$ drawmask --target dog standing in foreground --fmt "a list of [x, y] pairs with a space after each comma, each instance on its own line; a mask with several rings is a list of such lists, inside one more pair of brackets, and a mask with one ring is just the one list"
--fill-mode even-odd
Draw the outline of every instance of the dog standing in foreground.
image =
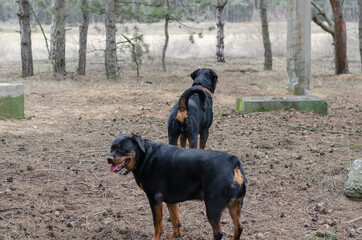
[[218, 80], [217, 74], [211, 69], [207, 68], [203, 68], [194, 71], [191, 75], [191, 77], [194, 81], [192, 87], [186, 90], [181, 96], [177, 104], [172, 109], [168, 121], [168, 134], [169, 144], [177, 146], [178, 139], [180, 139], [180, 146], [184, 148], [186, 147], [186, 141], [188, 140], [190, 148], [197, 148], [198, 136], [200, 133], [200, 139], [199, 148], [204, 150], [209, 133], [209, 129], [212, 123], [213, 115], [212, 107], [213, 103], [212, 99]]
[[240, 219], [240, 214], [246, 192], [247, 181], [239, 158], [224, 152], [199, 149], [187, 149], [148, 140], [136, 135], [120, 135], [113, 142], [111, 146], [111, 153], [107, 160], [110, 165], [111, 163], [110, 172], [117, 172], [125, 168], [133, 173], [135, 180], [138, 185], [146, 194], [153, 214], [154, 230], [153, 240], [159, 240], [163, 231], [162, 220], [163, 216], [162, 201], [167, 204], [172, 225], [173, 225], [173, 232], [168, 235], [168, 238], [173, 238], [181, 236], [181, 224], [179, 214], [178, 203], [189, 200], [204, 200], [206, 208], [207, 217], [213, 231], [213, 240], [219, 240], [223, 237], [220, 220], [223, 210], [228, 208], [234, 227], [234, 231], [233, 240], [239, 240], [243, 229]]

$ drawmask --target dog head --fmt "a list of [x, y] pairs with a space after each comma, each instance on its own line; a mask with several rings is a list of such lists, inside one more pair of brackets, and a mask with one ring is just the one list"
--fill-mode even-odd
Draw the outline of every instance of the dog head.
[[127, 135], [119, 135], [113, 142], [111, 146], [111, 153], [107, 160], [110, 165], [111, 163], [110, 172], [118, 172], [124, 168], [130, 171], [134, 169], [137, 163], [138, 156], [141, 152], [145, 152], [145, 148], [144, 141], [140, 136], [134, 135], [133, 136]]
[[196, 85], [201, 85], [206, 88], [210, 90], [213, 94], [214, 92], [218, 81], [218, 77], [217, 75], [212, 69], [208, 68], [201, 68], [203, 69], [198, 69], [191, 73], [191, 77], [194, 81], [193, 86]]

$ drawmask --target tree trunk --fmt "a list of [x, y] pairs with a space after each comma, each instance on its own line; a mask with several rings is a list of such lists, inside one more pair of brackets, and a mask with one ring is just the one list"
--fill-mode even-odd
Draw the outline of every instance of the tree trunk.
[[53, 71], [55, 75], [57, 74], [66, 75], [65, 64], [65, 15], [64, 0], [52, 0], [52, 14], [51, 37], [51, 47], [50, 49], [53, 66]]
[[167, 71], [166, 64], [166, 53], [168, 45], [169, 39], [168, 26], [169, 20], [167, 16], [165, 19], [164, 34], [165, 32], [165, 40], [162, 52], [162, 71], [165, 72]]
[[358, 0], [359, 12], [359, 44], [360, 52], [361, 68], [361, 73], [362, 71], [362, 0]]
[[[168, 26], [170, 19], [168, 14], [166, 14], [165, 19], [164, 31], [165, 35], [165, 40], [162, 52], [162, 71], [165, 72], [167, 71], [166, 64], [166, 53], [168, 45], [169, 39]], [[166, 2], [167, 12], [168, 12], [170, 8], [170, 4], [169, 0], [166, 0]]]
[[117, 30], [116, 26], [115, 9], [115, 0], [106, 0], [105, 3], [105, 11], [106, 9], [105, 16], [106, 38], [105, 64], [107, 79], [119, 79], [120, 76], [118, 66], [117, 57], [116, 34]]
[[288, 73], [287, 91], [295, 95], [310, 95], [311, 90], [310, 86], [311, 72], [311, 4], [310, 0], [288, 0], [287, 12], [287, 75]]
[[262, 28], [262, 32], [264, 49], [264, 69], [267, 70], [272, 70], [272, 55], [271, 44], [269, 36], [268, 22], [267, 13], [267, 7], [265, 1], [266, 0], [260, 0], [260, 12]]
[[19, 10], [18, 14], [20, 27], [21, 41], [21, 49], [22, 71], [22, 77], [26, 77], [33, 76], [33, 68], [32, 49], [31, 38], [30, 15], [30, 9], [29, 4], [30, 4], [28, 0], [18, 0], [17, 2], [19, 5]]
[[336, 66], [335, 73], [338, 74], [342, 74], [347, 73], [349, 72], [348, 68], [347, 51], [347, 46], [346, 25], [344, 20], [343, 11], [343, 2], [340, 0], [330, 0], [331, 5], [333, 10], [335, 34], [334, 33], [335, 55], [335, 59]]
[[224, 9], [226, 5], [228, 2], [228, 0], [218, 0], [217, 5], [215, 6], [217, 13], [217, 24], [216, 22], [217, 28], [217, 36], [216, 55], [216, 61], [219, 62], [225, 62], [224, 53], [224, 24], [225, 26], [224, 19]]
[[85, 75], [86, 67], [86, 62], [87, 42], [87, 35], [89, 23], [89, 13], [88, 4], [87, 0], [82, 0], [82, 7], [81, 5], [83, 22], [82, 23], [79, 27], [79, 49], [78, 64], [77, 73], [80, 75]]

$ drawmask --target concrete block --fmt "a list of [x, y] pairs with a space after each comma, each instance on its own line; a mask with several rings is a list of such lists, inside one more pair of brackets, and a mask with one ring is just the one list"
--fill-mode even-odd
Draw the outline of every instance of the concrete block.
[[320, 98], [315, 96], [308, 96], [305, 95], [301, 96], [270, 96], [254, 97], [236, 98], [236, 110], [242, 111], [243, 113], [262, 112], [284, 109], [287, 110], [294, 109], [298, 111], [305, 111], [314, 112], [323, 115], [327, 115], [327, 109], [328, 109], [326, 100]]
[[354, 161], [349, 172], [347, 182], [346, 181], [344, 192], [347, 197], [356, 198], [362, 199], [362, 158], [359, 158]]
[[22, 84], [18, 84], [0, 83], [0, 115], [1, 117], [10, 118], [24, 118], [24, 87]]

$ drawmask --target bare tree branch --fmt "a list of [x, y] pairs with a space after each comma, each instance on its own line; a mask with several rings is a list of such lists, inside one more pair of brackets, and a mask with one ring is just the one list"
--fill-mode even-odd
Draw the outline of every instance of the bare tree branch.
[[48, 58], [50, 59], [51, 57], [49, 48], [48, 43], [49, 40], [48, 39], [45, 34], [44, 30], [39, 20], [32, 7], [30, 3], [29, 5], [30, 9], [39, 26], [42, 32], [43, 36], [44, 37], [47, 50], [48, 54]]
[[174, 21], [175, 21], [181, 25], [186, 28], [190, 35], [191, 33], [192, 35], [192, 29], [196, 29], [191, 27], [190, 27], [186, 24], [182, 22], [178, 19], [173, 17], [170, 17], [169, 20]]
[[225, 1], [218, 1], [216, 5], [213, 6], [217, 9], [220, 8], [224, 8], [228, 2], [228, 0], [223, 0]]
[[[319, 16], [320, 14], [326, 21], [329, 27], [334, 28], [334, 24], [333, 23], [328, 17], [325, 11], [317, 4], [312, 0], [311, 3], [315, 9], [319, 12]], [[318, 22], [317, 24], [319, 25]]]
[[329, 26], [328, 26], [322, 22], [319, 21], [317, 17], [313, 17], [312, 20], [324, 30], [329, 33], [333, 36], [334, 36], [334, 28], [333, 28]]
[[141, 40], [143, 36], [143, 34], [136, 37], [130, 38], [129, 39], [126, 35], [122, 34], [121, 35], [127, 40], [125, 41], [120, 41], [115, 43], [117, 44], [132, 43], [133, 43], [133, 40]]

